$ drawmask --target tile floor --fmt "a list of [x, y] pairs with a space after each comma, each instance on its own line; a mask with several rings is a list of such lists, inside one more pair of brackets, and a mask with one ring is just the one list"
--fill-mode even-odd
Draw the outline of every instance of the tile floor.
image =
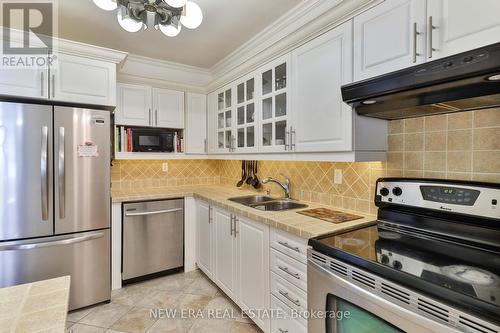
[[[185, 273], [180, 273], [127, 286], [119, 290], [112, 292], [112, 298], [110, 303], [72, 312], [68, 314], [67, 332], [78, 333], [118, 333], [122, 332], [133, 333], [230, 333], [261, 333], [262, 331], [248, 319], [241, 317], [241, 310], [214, 284], [200, 271]], [[176, 318], [155, 318], [150, 315], [150, 309], [178, 309]], [[197, 314], [201, 313], [204, 315], [196, 318], [181, 318], [182, 311], [186, 314], [190, 310]], [[213, 314], [217, 313], [222, 315], [222, 319], [208, 318], [209, 313]], [[228, 313], [235, 314], [232, 318], [227, 318]]]

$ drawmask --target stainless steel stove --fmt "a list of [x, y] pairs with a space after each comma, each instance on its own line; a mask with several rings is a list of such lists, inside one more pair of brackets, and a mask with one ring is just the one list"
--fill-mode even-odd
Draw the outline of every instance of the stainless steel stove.
[[375, 203], [379, 208], [377, 221], [374, 225], [336, 235], [324, 236], [310, 240], [311, 249], [308, 255], [308, 303], [311, 309], [327, 312], [332, 318], [310, 318], [309, 323], [309, 333], [379, 333], [402, 332], [411, 333], [440, 332], [500, 333], [500, 184], [442, 180], [387, 178], [377, 180]]

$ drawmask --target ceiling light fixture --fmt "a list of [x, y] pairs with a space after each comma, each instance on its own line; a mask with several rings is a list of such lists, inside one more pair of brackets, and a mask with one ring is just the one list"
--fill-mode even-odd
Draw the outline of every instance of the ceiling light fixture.
[[117, 19], [120, 26], [125, 30], [129, 32], [137, 32], [142, 29], [147, 29], [151, 26], [160, 31], [165, 35], [171, 37], [177, 36], [181, 30], [181, 25], [189, 29], [196, 29], [202, 23], [203, 15], [201, 8], [195, 2], [187, 0], [93, 0], [96, 6], [104, 10], [111, 11], [117, 9]]

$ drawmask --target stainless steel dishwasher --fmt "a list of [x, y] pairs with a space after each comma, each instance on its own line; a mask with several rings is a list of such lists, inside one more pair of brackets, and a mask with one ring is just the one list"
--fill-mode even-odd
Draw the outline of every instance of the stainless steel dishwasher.
[[123, 232], [122, 245], [123, 252], [122, 265], [122, 280], [126, 282], [143, 278], [149, 275], [158, 275], [166, 271], [183, 267], [184, 255], [184, 202], [182, 198], [173, 200], [153, 201], [124, 204]]

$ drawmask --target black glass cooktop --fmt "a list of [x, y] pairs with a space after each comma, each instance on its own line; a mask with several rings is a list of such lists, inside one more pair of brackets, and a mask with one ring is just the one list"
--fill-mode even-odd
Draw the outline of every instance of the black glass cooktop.
[[379, 222], [379, 224], [337, 235], [321, 237], [309, 241], [315, 250], [347, 262], [399, 283], [439, 298], [446, 303], [452, 303], [469, 311], [473, 311], [496, 321], [500, 321], [500, 239], [498, 239], [498, 250], [491, 246], [484, 246], [476, 244], [467, 244], [456, 239], [420, 233], [388, 223]]

